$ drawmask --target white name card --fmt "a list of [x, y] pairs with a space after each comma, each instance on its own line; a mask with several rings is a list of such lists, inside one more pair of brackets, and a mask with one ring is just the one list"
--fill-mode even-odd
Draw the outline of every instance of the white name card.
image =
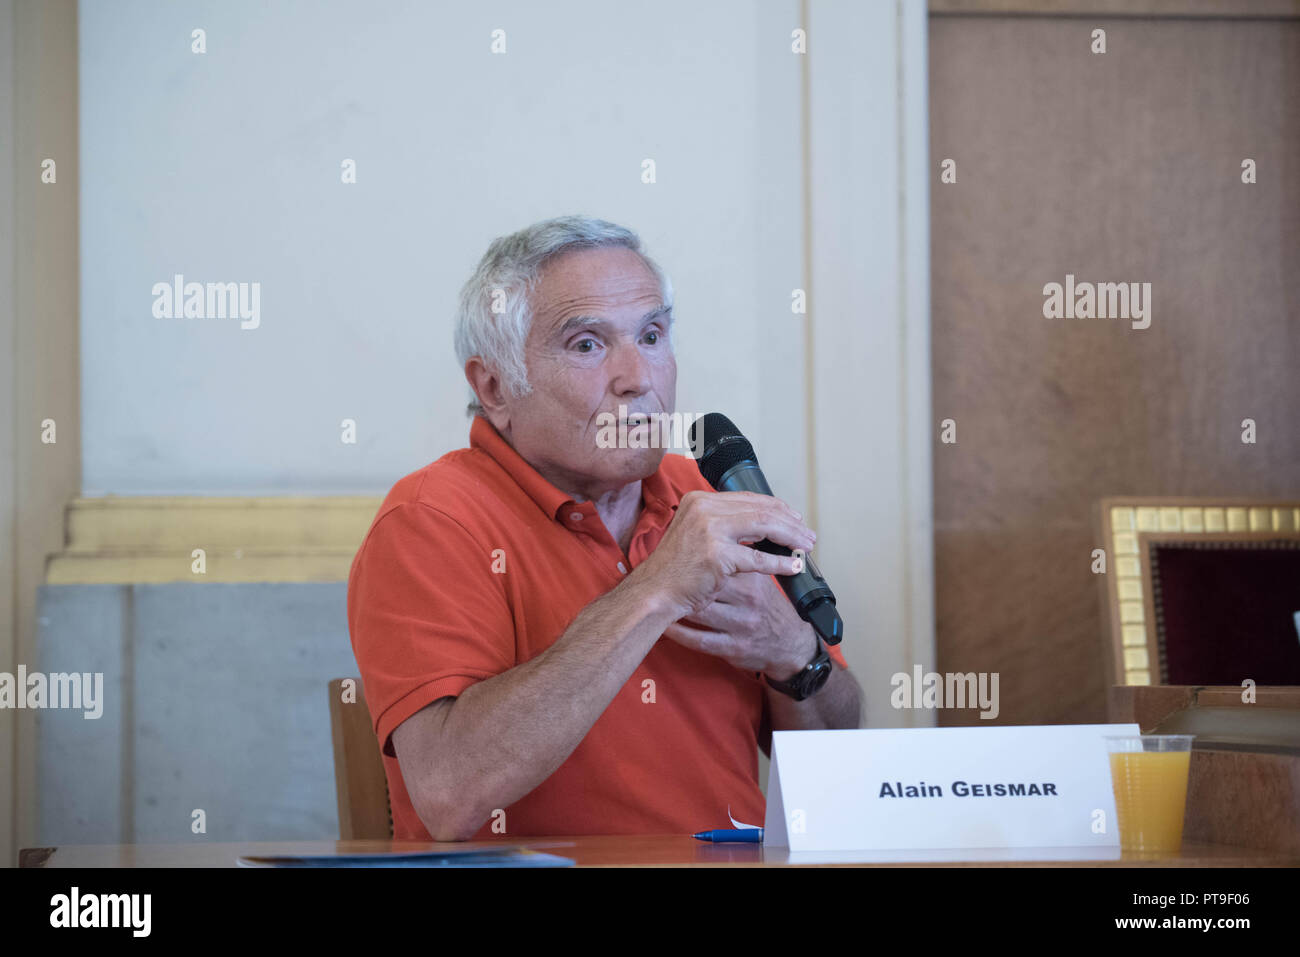
[[764, 844], [799, 851], [1012, 848], [1119, 848], [1119, 838], [1105, 735], [1140, 734], [1137, 724], [1075, 725], [797, 731], [773, 733]]

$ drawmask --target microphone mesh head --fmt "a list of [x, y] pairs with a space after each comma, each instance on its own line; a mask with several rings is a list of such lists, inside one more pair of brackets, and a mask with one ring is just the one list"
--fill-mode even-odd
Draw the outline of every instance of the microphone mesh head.
[[757, 466], [757, 458], [751, 444], [727, 417], [719, 413], [709, 413], [692, 423], [689, 436], [691, 448], [698, 451], [697, 463], [702, 475], [715, 490], [723, 475], [740, 461], [753, 461]]

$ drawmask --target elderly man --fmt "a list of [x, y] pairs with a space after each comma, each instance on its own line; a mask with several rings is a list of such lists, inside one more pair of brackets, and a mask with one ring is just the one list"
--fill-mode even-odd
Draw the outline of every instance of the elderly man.
[[761, 823], [765, 810], [757, 772], [757, 747], [769, 750], [771, 730], [857, 727], [860, 690], [837, 647], [828, 650], [794, 610], [772, 576], [795, 573], [797, 559], [767, 554], [745, 544], [766, 538], [792, 549], [812, 549], [816, 536], [787, 504], [771, 496], [710, 490], [692, 460], [640, 442], [597, 442], [609, 414], [667, 414], [675, 408], [671, 285], [632, 232], [604, 221], [565, 216], [494, 241], [462, 293], [455, 345], [472, 393], [470, 443], [399, 481], [385, 499], [352, 566], [347, 597], [351, 637], [387, 772], [396, 838], [450, 840], [505, 836], [688, 832], [737, 820]]

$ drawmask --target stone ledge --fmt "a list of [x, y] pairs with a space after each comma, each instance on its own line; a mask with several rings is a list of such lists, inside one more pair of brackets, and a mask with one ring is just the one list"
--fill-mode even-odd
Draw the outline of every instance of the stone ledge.
[[[68, 505], [65, 517], [65, 549], [47, 559], [46, 584], [111, 584], [193, 582], [319, 582], [346, 580], [351, 562], [383, 498], [348, 496], [267, 498], [137, 497], [78, 498]], [[194, 549], [204, 549], [205, 572], [199, 575], [192, 570]]]

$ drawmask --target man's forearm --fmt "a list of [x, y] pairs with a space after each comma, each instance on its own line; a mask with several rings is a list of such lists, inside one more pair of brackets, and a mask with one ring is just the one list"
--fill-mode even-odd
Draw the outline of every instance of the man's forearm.
[[861, 723], [861, 702], [860, 689], [853, 675], [847, 670], [833, 664], [831, 674], [821, 689], [809, 698], [801, 702], [765, 685], [772, 731], [858, 728]]
[[576, 748], [676, 615], [655, 592], [630, 580], [585, 607], [559, 639], [541, 655], [468, 688], [444, 711], [441, 721], [421, 711], [394, 731], [394, 746], [411, 790], [415, 807], [436, 840], [469, 839], [497, 807], [504, 808], [528, 793], [553, 773]]

